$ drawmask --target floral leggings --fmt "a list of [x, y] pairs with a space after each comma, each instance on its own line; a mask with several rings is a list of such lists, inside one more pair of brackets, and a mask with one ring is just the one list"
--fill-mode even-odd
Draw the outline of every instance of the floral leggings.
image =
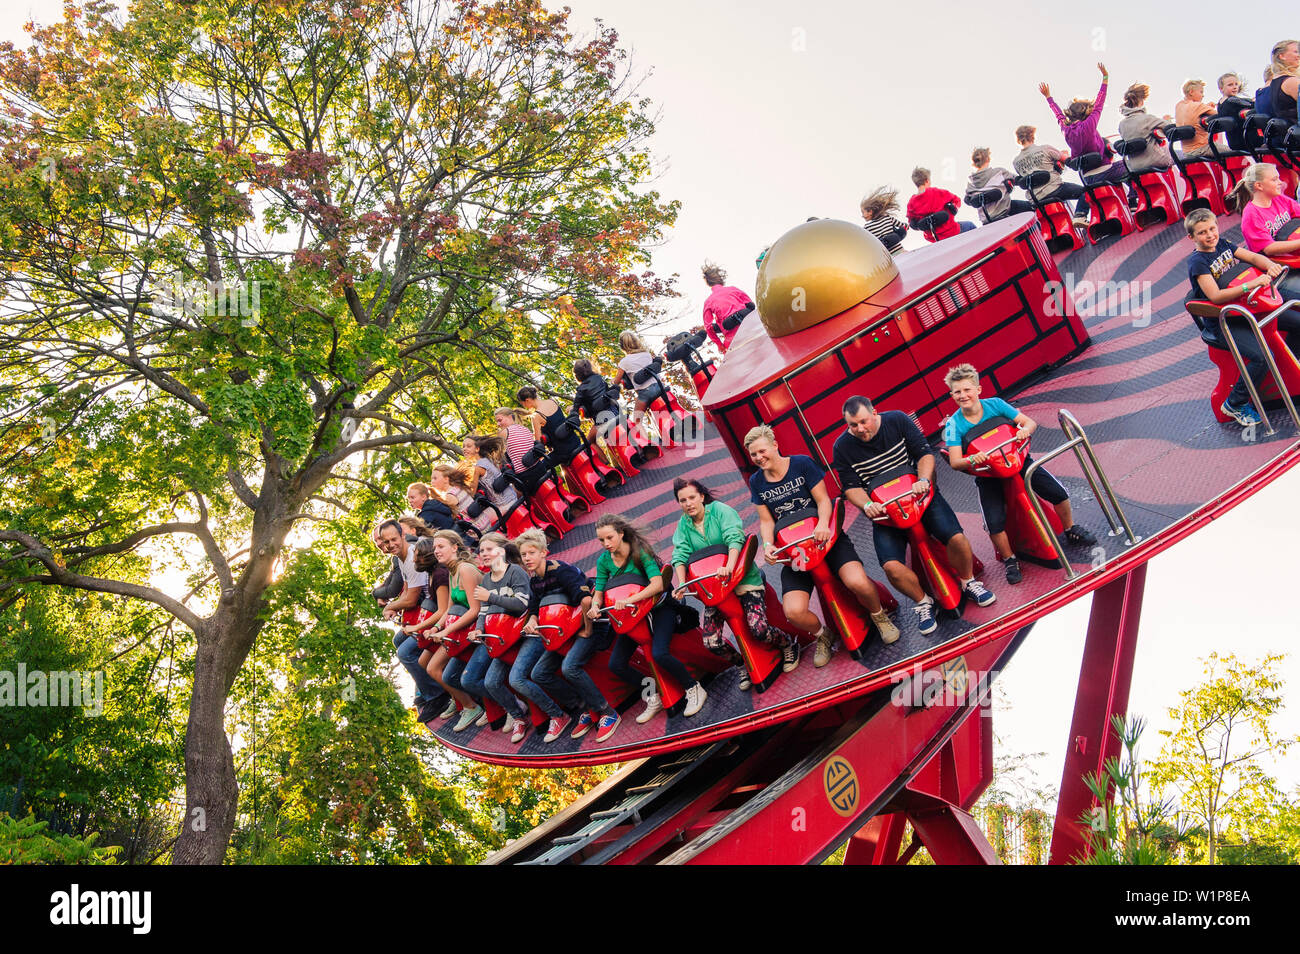
[[[770, 624], [767, 619], [763, 589], [755, 589], [738, 595], [750, 630], [760, 642], [774, 646], [783, 646], [790, 642], [792, 637]], [[740, 655], [721, 635], [727, 618], [715, 607], [707, 607], [701, 629], [703, 645], [712, 653], [738, 661]]]

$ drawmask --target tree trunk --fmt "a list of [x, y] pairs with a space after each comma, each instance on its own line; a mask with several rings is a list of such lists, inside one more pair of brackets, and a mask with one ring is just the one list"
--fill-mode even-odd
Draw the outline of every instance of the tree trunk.
[[229, 685], [226, 675], [231, 669], [232, 660], [225, 658], [234, 647], [230, 639], [198, 637], [193, 686], [185, 742], [186, 805], [172, 859], [173, 864], [222, 864], [235, 823], [238, 789], [232, 752], [224, 727], [224, 711]]

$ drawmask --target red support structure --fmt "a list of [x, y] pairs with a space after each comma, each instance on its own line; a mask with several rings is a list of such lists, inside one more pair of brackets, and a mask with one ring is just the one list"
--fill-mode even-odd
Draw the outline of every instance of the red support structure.
[[1112, 715], [1126, 715], [1147, 566], [1144, 562], [1096, 591], [1093, 599], [1061, 784], [1049, 860], [1050, 864], [1066, 864], [1087, 851], [1079, 819], [1096, 807], [1096, 799], [1083, 781], [1085, 775], [1101, 772], [1106, 761], [1119, 755], [1121, 745], [1111, 728]]

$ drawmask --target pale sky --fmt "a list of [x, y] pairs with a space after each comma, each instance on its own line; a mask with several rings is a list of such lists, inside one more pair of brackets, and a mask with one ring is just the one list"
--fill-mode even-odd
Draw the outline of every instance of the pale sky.
[[[948, 1], [911, 5], [834, 3], [571, 0], [573, 29], [581, 34], [596, 16], [617, 29], [636, 69], [652, 71], [640, 88], [661, 110], [653, 148], [660, 172], [655, 188], [684, 204], [677, 225], [654, 255], [656, 272], [681, 275], [682, 298], [670, 303], [674, 329], [697, 324], [704, 295], [698, 265], [709, 257], [729, 270], [731, 283], [753, 290], [756, 255], [783, 232], [813, 215], [859, 222], [858, 200], [879, 184], [893, 184], [905, 204], [913, 165], [929, 166], [936, 185], [963, 194], [972, 146], [989, 146], [995, 165], [1009, 166], [1016, 151], [1013, 130], [1023, 122], [1039, 126], [1038, 142], [1064, 144], [1036, 84], [1046, 80], [1059, 104], [1097, 93], [1099, 58], [1110, 68], [1111, 85], [1100, 129], [1114, 133], [1123, 89], [1136, 80], [1151, 85], [1150, 111], [1172, 113], [1184, 79], [1204, 78], [1210, 100], [1221, 72], [1240, 71], [1251, 91], [1259, 84], [1269, 49], [1287, 31], [1266, 18], [1244, 17], [1230, 29], [1220, 29], [1224, 8], [1204, 2], [973, 5]], [[1292, 653], [1281, 669], [1291, 695], [1300, 688], [1300, 655], [1293, 652], [1300, 626], [1286, 596], [1295, 585], [1294, 541], [1300, 476], [1293, 473], [1151, 563], [1129, 708], [1152, 722], [1143, 751], [1154, 756], [1179, 691], [1200, 681], [1202, 657], [1213, 651], [1254, 660], [1268, 653]], [[1042, 781], [1059, 784], [1088, 611], [1083, 599], [1041, 622], [1001, 679], [1011, 709], [994, 719], [1008, 752], [1048, 752], [1040, 766]], [[22, 44], [21, 23], [33, 15], [45, 22], [60, 15], [61, 3], [10, 4], [0, 10], [0, 37]], [[1288, 788], [1300, 784], [1300, 750], [1272, 768]], [[1292, 704], [1276, 724], [1300, 736], [1300, 705]]]

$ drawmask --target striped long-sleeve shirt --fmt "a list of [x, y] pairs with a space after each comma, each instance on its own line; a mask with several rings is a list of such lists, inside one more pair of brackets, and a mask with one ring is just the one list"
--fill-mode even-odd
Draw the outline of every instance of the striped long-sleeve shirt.
[[881, 424], [874, 437], [868, 441], [863, 441], [847, 432], [841, 435], [833, 445], [833, 466], [844, 489], [854, 487], [867, 488], [872, 478], [900, 467], [907, 467], [914, 471], [921, 458], [934, 454], [923, 435], [908, 415], [898, 411], [886, 411], [880, 414]]

